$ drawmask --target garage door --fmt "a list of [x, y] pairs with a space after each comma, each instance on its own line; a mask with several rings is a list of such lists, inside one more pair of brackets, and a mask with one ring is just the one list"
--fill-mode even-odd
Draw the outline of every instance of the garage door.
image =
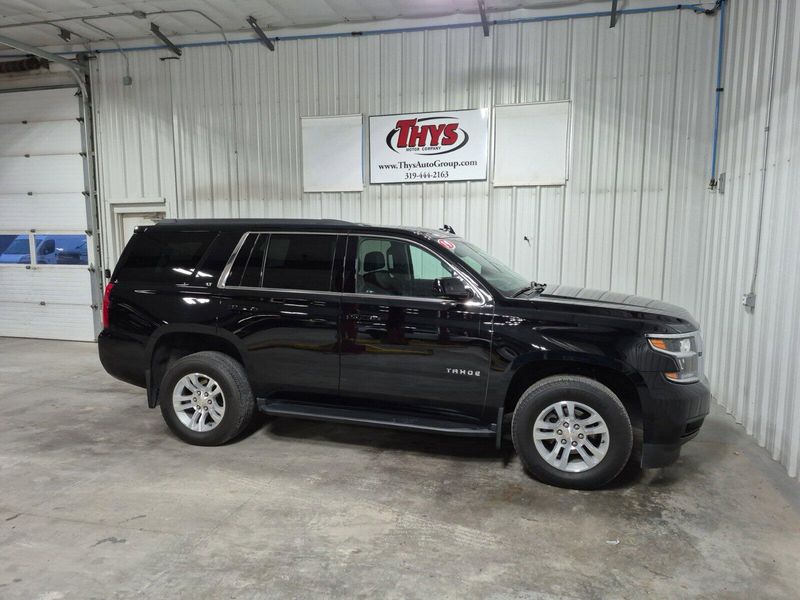
[[87, 221], [81, 127], [79, 102], [74, 88], [0, 93], [0, 336], [11, 336], [79, 340], [93, 340], [95, 335], [94, 312], [92, 305], [92, 274], [89, 270], [91, 250], [86, 233]]

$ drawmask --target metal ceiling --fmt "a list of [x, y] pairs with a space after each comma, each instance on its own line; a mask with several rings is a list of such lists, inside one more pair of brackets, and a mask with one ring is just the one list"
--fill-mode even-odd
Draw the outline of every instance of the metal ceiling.
[[[246, 18], [253, 16], [266, 31], [294, 28], [313, 28], [344, 24], [363, 25], [398, 19], [420, 19], [461, 15], [479, 16], [478, 0], [230, 0], [226, 1], [204, 0], [0, 0], [0, 33], [35, 46], [65, 46], [112, 40], [122, 41], [146, 38], [150, 33], [150, 23], [156, 23], [158, 28], [168, 36], [180, 36], [198, 34], [219, 34], [220, 30], [253, 35]], [[610, 10], [611, 0], [485, 0], [486, 11], [490, 14], [534, 9], [567, 8]]]

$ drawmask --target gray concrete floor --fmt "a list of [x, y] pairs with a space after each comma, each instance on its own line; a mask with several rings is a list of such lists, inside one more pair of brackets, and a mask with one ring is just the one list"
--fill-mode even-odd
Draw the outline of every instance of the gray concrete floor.
[[142, 390], [115, 381], [101, 370], [94, 345], [0, 338], [0, 598], [330, 598], [640, 598], [644, 597], [797, 598], [800, 568], [800, 488], [722, 412], [716, 411], [673, 468], [643, 473], [630, 467], [610, 490], [581, 492], [550, 488], [527, 477], [512, 452], [498, 453], [490, 443], [284, 419], [262, 422], [243, 439], [222, 448], [198, 448], [182, 444], [169, 433], [158, 411], [147, 410]]

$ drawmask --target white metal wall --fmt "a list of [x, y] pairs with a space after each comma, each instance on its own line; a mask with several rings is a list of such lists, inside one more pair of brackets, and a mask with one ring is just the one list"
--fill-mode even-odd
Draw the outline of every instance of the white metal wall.
[[[713, 19], [687, 10], [674, 11], [623, 16], [615, 29], [609, 29], [607, 17], [494, 26], [488, 39], [476, 28], [280, 42], [274, 54], [258, 44], [187, 48], [181, 60], [158, 60], [166, 51], [129, 52], [132, 86], [121, 86], [125, 62], [120, 54], [101, 54], [94, 71], [102, 196], [106, 200], [165, 197], [170, 216], [334, 217], [373, 223], [439, 225], [445, 223], [531, 277], [668, 298], [692, 306], [699, 269], [697, 258], [706, 172], [709, 159], [716, 30]], [[487, 182], [367, 186], [363, 193], [301, 193], [300, 117], [306, 115], [375, 114], [476, 107], [557, 99], [573, 100], [572, 159], [567, 187], [493, 189]]]
[[[726, 173], [724, 193], [711, 194], [706, 204], [704, 236], [705, 244], [699, 314], [705, 330], [714, 395], [776, 459], [783, 463], [792, 477], [800, 477], [800, 361], [797, 340], [800, 330], [800, 208], [797, 195], [800, 188], [800, 7], [795, 0], [737, 0], [729, 7], [727, 52], [722, 109], [720, 171]], [[769, 138], [755, 310], [747, 313], [739, 302], [750, 287], [756, 253], [769, 93], [770, 68], [776, 31], [775, 63], [770, 134]]]

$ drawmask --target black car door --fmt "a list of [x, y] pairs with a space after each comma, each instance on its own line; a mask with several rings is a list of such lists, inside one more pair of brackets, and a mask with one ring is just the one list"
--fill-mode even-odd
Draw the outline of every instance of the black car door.
[[318, 394], [332, 397], [337, 395], [339, 383], [339, 334], [341, 267], [346, 237], [328, 233], [252, 232], [242, 239], [235, 258], [223, 274], [221, 285], [222, 294], [219, 327], [231, 332], [240, 339], [247, 352], [249, 377], [256, 393], [260, 396], [290, 398], [296, 395]]
[[342, 300], [342, 327], [340, 392], [346, 398], [362, 398], [364, 404], [443, 413], [457, 412], [479, 417], [482, 411], [489, 374], [492, 308], [488, 296], [478, 295], [469, 301], [455, 302], [437, 296], [434, 290], [435, 280], [447, 277], [465, 277], [434, 252], [414, 240], [376, 235], [351, 235], [348, 240]]

